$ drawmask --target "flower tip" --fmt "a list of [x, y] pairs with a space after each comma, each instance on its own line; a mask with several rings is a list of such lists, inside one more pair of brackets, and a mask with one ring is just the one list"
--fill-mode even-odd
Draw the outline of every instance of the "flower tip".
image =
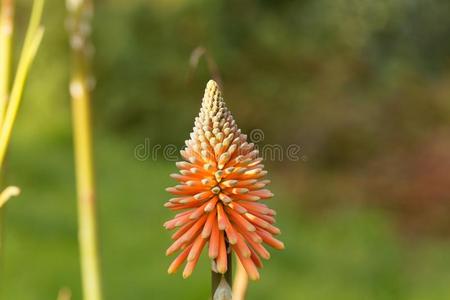
[[172, 206], [172, 203], [168, 202], [164, 204], [164, 207], [168, 208]]
[[247, 270], [247, 274], [250, 280], [251, 279], [252, 281], [256, 281], [260, 279], [260, 275], [258, 271], [256, 270], [249, 272]]
[[254, 281], [258, 281], [260, 278], [259, 273], [257, 273], [255, 274], [249, 275], [249, 278]]
[[210, 79], [207, 83], [206, 88], [210, 90], [214, 90], [219, 89], [219, 86], [218, 85], [214, 80]]
[[182, 275], [184, 280], [185, 279], [186, 279], [191, 276], [192, 272], [193, 271], [187, 271], [185, 270]]
[[232, 245], [238, 244], [237, 243], [237, 238], [233, 237], [228, 237], [228, 242]]
[[195, 254], [191, 253], [190, 252], [187, 258], [187, 262], [191, 262], [195, 260], [196, 259]]
[[222, 264], [217, 264], [217, 269], [218, 273], [223, 274], [225, 274], [227, 271], [227, 266]]
[[274, 235], [279, 235], [281, 234], [281, 230], [279, 228], [272, 226], [271, 231], [272, 229], [271, 233]]

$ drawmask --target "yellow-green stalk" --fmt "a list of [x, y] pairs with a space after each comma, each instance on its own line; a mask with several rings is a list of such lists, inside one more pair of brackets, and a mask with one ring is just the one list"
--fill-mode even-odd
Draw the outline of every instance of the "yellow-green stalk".
[[39, 25], [42, 14], [43, 4], [44, 4], [43, 0], [36, 0], [34, 3], [33, 9], [20, 58], [9, 99], [6, 104], [5, 114], [1, 125], [0, 138], [0, 168], [2, 168], [7, 148], [20, 104], [23, 93], [26, 80], [28, 76], [29, 70], [42, 40], [44, 29]]
[[76, 179], [77, 184], [79, 240], [83, 293], [84, 300], [102, 300], [101, 278], [97, 232], [95, 190], [92, 144], [91, 109], [91, 96], [92, 82], [90, 70], [90, 60], [92, 52], [92, 46], [90, 42], [91, 20], [93, 12], [93, 2], [88, 0], [67, 0], [67, 6], [69, 15], [67, 23], [69, 33], [70, 47], [72, 54], [72, 74], [70, 84], [70, 92], [72, 99], [72, 105], [75, 157]]
[[[1, 0], [0, 5], [0, 129], [2, 123], [9, 92], [11, 65], [12, 39], [13, 29], [14, 7], [13, 0]], [[2, 257], [3, 239], [3, 223], [4, 209], [2, 209], [3, 204], [6, 203], [7, 199], [5, 199], [2, 204], [0, 201], [0, 258]]]
[[[13, 20], [14, 2], [11, 0], [1, 0], [0, 25], [0, 174], [2, 174], [4, 161], [6, 153], [10, 140], [12, 131], [20, 104], [24, 88], [31, 65], [35, 57], [43, 36], [44, 30], [40, 23], [44, 1], [40, 0], [34, 1], [33, 7], [29, 24], [12, 87], [11, 91], [9, 91], [11, 69]], [[2, 217], [2, 213], [1, 209], [10, 197], [18, 194], [19, 189], [15, 187], [8, 187], [0, 194], [0, 218]], [[2, 229], [0, 223], [0, 261], [2, 256]]]

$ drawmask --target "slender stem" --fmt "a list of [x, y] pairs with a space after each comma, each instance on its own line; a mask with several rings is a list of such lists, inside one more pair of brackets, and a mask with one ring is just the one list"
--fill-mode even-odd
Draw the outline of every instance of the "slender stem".
[[98, 249], [96, 216], [95, 189], [93, 175], [90, 115], [90, 106], [89, 108], [90, 97], [87, 93], [85, 85], [75, 79], [73, 80], [71, 86], [79, 84], [81, 91], [79, 95], [72, 94], [72, 104], [74, 133], [75, 155], [76, 174], [78, 201], [78, 210], [79, 240], [83, 290], [84, 300], [101, 300], [101, 285]]
[[[43, 0], [35, 0], [33, 6], [30, 20], [21, 54], [19, 60], [18, 66], [12, 87], [11, 92], [9, 92], [12, 60], [12, 40], [13, 26], [14, 4], [14, 0], [1, 0], [0, 5], [0, 106], [0, 178], [3, 174], [3, 165], [12, 130], [16, 117], [25, 84], [31, 65], [34, 60], [36, 54], [43, 36], [44, 29], [39, 26], [44, 2]], [[5, 190], [1, 201], [3, 202], [0, 206], [0, 262], [2, 257], [3, 239], [4, 225], [3, 227], [4, 209], [3, 204], [9, 199], [8, 194], [11, 190]]]
[[[13, 0], [1, 0], [0, 5], [0, 129], [3, 123], [3, 118], [6, 107], [9, 92], [11, 65], [12, 39], [13, 31], [14, 5]], [[1, 261], [3, 250], [3, 244], [4, 220], [3, 222], [4, 214], [4, 208], [0, 207], [0, 259]], [[0, 177], [3, 177], [1, 170], [0, 171]]]
[[206, 61], [207, 66], [210, 76], [218, 83], [221, 88], [223, 88], [223, 86], [219, 68], [214, 58], [206, 48], [202, 46], [199, 46], [192, 51], [190, 58], [190, 66], [188, 76], [188, 83], [193, 79], [193, 76], [198, 67], [201, 58], [204, 57]]
[[[214, 296], [219, 285], [222, 279], [223, 278], [227, 283], [229, 287], [231, 287], [232, 281], [232, 256], [231, 251], [226, 251], [228, 252], [227, 257], [227, 272], [224, 274], [220, 274], [222, 273], [215, 272], [214, 267], [211, 271], [211, 281], [212, 285], [211, 292], [211, 300], [212, 298], [214, 300]], [[229, 246], [227, 242], [226, 246], [229, 250]]]
[[22, 51], [21, 53], [17, 70], [14, 80], [6, 110], [0, 132], [0, 169], [2, 168], [4, 160], [14, 124], [20, 104], [24, 88], [29, 71], [43, 37], [44, 29], [39, 25], [43, 7], [43, 0], [36, 0], [34, 3], [32, 12]]
[[98, 245], [96, 215], [95, 187], [92, 148], [91, 101], [90, 70], [90, 60], [91, 46], [89, 38], [93, 5], [91, 1], [85, 0], [69, 0], [67, 4], [69, 15], [68, 19], [71, 51], [72, 51], [73, 67], [70, 89], [72, 100], [73, 128], [74, 132], [75, 162], [78, 200], [78, 212], [79, 240], [83, 293], [84, 300], [98, 300], [102, 299], [100, 266]]
[[233, 284], [233, 300], [244, 300], [245, 298], [246, 293], [248, 284], [248, 276], [242, 264], [241, 264], [238, 259], [237, 264], [237, 269]]

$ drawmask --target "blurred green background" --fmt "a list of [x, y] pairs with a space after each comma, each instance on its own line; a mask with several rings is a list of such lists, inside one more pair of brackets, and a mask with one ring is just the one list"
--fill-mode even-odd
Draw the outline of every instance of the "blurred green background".
[[[142, 161], [135, 157], [135, 148], [149, 140], [151, 145], [182, 145], [191, 130], [209, 74], [205, 61], [201, 59], [195, 71], [188, 65], [192, 51], [199, 46], [205, 47], [218, 66], [223, 84], [225, 99], [244, 133], [259, 128], [265, 135], [258, 145], [300, 145], [300, 160], [278, 159], [265, 161], [276, 197], [269, 204], [278, 211], [278, 223], [287, 249], [282, 252], [272, 251], [272, 258], [261, 272], [262, 280], [249, 285], [248, 299], [365, 300], [450, 300], [450, 10], [449, 0], [367, 0], [237, 1], [173, 0], [167, 1], [97, 1], [93, 32], [96, 51], [94, 63], [97, 85], [94, 95], [95, 144], [105, 299], [207, 299], [210, 289], [208, 263], [205, 256], [190, 279], [182, 280], [180, 274], [169, 276], [165, 273], [170, 260], [163, 255], [171, 237], [161, 224], [173, 214], [162, 206], [169, 196], [163, 189], [173, 183], [167, 174], [175, 170], [174, 163], [161, 158]], [[6, 182], [21, 187], [23, 195], [7, 204], [5, 257], [0, 282], [0, 298], [8, 300], [55, 299], [59, 288], [70, 287], [74, 299], [81, 299], [77, 234], [70, 104], [67, 88], [69, 69], [68, 43], [64, 26], [66, 13], [64, 1], [47, 1], [44, 18], [46, 34], [31, 75], [14, 133], [8, 160]], [[18, 2], [16, 43], [20, 46], [30, 7], [29, 1]]]

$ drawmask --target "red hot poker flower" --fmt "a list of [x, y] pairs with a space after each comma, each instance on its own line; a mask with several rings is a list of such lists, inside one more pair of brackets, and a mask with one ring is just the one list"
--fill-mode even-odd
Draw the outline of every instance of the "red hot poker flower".
[[164, 205], [174, 211], [180, 211], [175, 217], [164, 224], [165, 229], [178, 229], [172, 236], [173, 243], [167, 250], [166, 255], [181, 251], [169, 267], [168, 273], [174, 273], [187, 260], [183, 275], [184, 279], [191, 275], [203, 248], [207, 247], [210, 259], [214, 262], [218, 273], [227, 272], [227, 243], [233, 249], [251, 279], [259, 279], [258, 268], [262, 267], [261, 257], [268, 260], [270, 256], [263, 243], [281, 251], [285, 244], [273, 237], [281, 232], [274, 224], [276, 212], [259, 201], [270, 198], [274, 195], [265, 188], [271, 181], [262, 179], [267, 173], [258, 152], [253, 143], [248, 143], [246, 135], [242, 134], [226, 105], [216, 82], [210, 80], [207, 84], [199, 115], [195, 120], [195, 125], [185, 148], [181, 153], [184, 160], [176, 164], [180, 172], [170, 176], [180, 183], [167, 189], [174, 197]]

